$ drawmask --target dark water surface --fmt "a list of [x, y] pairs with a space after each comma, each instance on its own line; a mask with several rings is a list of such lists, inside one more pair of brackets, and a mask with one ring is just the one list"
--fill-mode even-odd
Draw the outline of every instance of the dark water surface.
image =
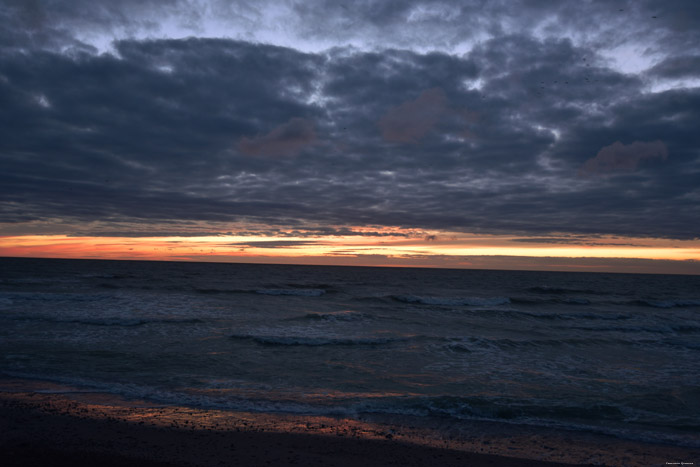
[[0, 258], [0, 374], [60, 382], [85, 391], [99, 391], [167, 403], [238, 410], [348, 416], [409, 416], [418, 423], [439, 420], [449, 427], [473, 419], [604, 432], [632, 439], [700, 447], [700, 276], [688, 276], [228, 264], [22, 259]]

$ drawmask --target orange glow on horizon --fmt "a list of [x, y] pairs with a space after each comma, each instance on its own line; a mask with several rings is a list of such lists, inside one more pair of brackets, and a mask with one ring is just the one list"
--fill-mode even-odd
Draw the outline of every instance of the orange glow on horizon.
[[[341, 236], [273, 237], [258, 237], [229, 235], [192, 237], [76, 237], [61, 235], [0, 236], [0, 256], [132, 260], [153, 260], [290, 263], [309, 264], [342, 264], [392, 266], [473, 267], [472, 257], [548, 258], [578, 258], [691, 261], [700, 261], [700, 242], [659, 239], [620, 238], [614, 237], [576, 238], [576, 244], [570, 239], [525, 239], [509, 236], [459, 234], [439, 232], [430, 235], [402, 234], [400, 230], [389, 230], [381, 236], [360, 234], [378, 229], [352, 229], [355, 235]], [[569, 264], [566, 269], [587, 269], [586, 265]]]

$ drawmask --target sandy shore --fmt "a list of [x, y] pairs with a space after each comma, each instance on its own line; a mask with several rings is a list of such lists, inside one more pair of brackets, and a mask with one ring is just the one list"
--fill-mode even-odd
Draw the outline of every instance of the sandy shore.
[[479, 435], [460, 439], [440, 438], [415, 427], [324, 417], [284, 416], [196, 409], [173, 406], [158, 406], [132, 401], [122, 401], [110, 395], [90, 394], [54, 394], [38, 392], [8, 392], [0, 392], [0, 453], [3, 466], [71, 466], [94, 465], [102, 467], [121, 466], [215, 466], [223, 465], [260, 466], [457, 466], [668, 465], [674, 462], [700, 463], [700, 450], [661, 445], [646, 445], [593, 436], [574, 437], [570, 434], [513, 432], [487, 424], [480, 424]]

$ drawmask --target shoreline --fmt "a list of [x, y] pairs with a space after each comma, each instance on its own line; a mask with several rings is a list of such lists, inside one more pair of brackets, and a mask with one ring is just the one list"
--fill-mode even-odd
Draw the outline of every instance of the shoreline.
[[217, 421], [225, 414], [184, 407], [165, 407], [155, 408], [93, 405], [77, 402], [63, 395], [50, 395], [31, 393], [0, 394], [0, 454], [8, 467], [31, 465], [75, 466], [97, 464], [103, 467], [120, 466], [169, 467], [231, 465], [260, 466], [313, 466], [364, 467], [392, 465], [403, 466], [506, 466], [553, 467], [567, 464], [462, 451], [446, 448], [409, 443], [388, 438], [389, 433], [362, 433], [343, 423], [332, 425], [312, 425], [302, 419], [296, 421], [304, 424], [305, 430], [286, 431], [280, 426], [271, 426], [269, 417], [243, 413], [228, 414], [225, 421]]
[[247, 465], [332, 465], [342, 466], [403, 465], [544, 466], [567, 465], [624, 465], [633, 466], [666, 465], [673, 462], [700, 463], [700, 449], [634, 442], [596, 434], [550, 430], [474, 421], [472, 432], [456, 436], [404, 424], [397, 418], [397, 424], [335, 417], [224, 411], [158, 404], [129, 400], [105, 393], [73, 392], [68, 388], [50, 383], [33, 382], [37, 387], [26, 390], [26, 380], [5, 379], [0, 387], [0, 446], [4, 459], [11, 459], [10, 465], [77, 465], [100, 464], [104, 467], [120, 465], [172, 466]]

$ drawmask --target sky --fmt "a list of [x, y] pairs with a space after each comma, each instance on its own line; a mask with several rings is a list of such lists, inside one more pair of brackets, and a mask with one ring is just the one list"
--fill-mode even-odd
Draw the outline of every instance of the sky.
[[552, 1], [548, 0], [368, 1], [78, 0], [0, 0], [0, 256], [167, 260], [700, 274], [700, 2], [675, 0]]

